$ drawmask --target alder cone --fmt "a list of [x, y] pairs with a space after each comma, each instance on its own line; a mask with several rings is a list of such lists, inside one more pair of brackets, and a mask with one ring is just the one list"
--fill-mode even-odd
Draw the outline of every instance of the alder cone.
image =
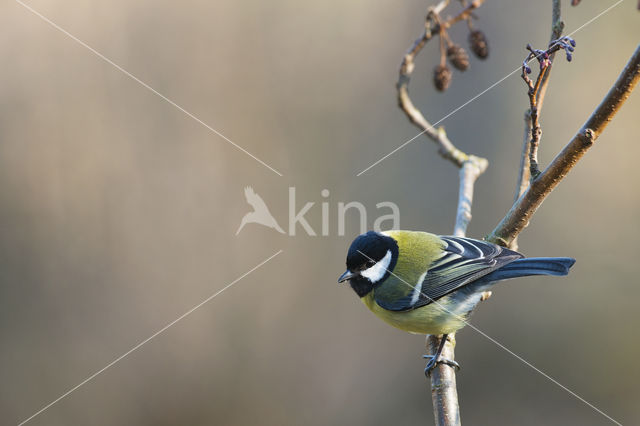
[[447, 49], [447, 55], [448, 59], [453, 66], [457, 69], [461, 71], [465, 71], [469, 66], [469, 57], [465, 49], [460, 46], [461, 45], [454, 44]]
[[442, 92], [446, 90], [449, 86], [451, 82], [452, 77], [452, 73], [450, 69], [445, 65], [438, 65], [434, 70], [433, 80], [435, 86], [437, 90]]
[[481, 59], [485, 59], [488, 57], [489, 51], [488, 43], [485, 35], [482, 31], [478, 30], [473, 30], [469, 35], [469, 43], [472, 50], [477, 57]]

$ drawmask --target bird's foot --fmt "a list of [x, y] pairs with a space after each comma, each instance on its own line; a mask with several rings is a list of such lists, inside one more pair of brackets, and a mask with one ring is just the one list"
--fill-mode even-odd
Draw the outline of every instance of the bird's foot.
[[456, 361], [445, 358], [439, 357], [432, 355], [425, 355], [422, 357], [429, 360], [426, 366], [424, 371], [426, 377], [430, 377], [431, 371], [439, 364], [444, 364], [448, 365], [453, 368], [460, 370], [461, 369], [460, 365]]

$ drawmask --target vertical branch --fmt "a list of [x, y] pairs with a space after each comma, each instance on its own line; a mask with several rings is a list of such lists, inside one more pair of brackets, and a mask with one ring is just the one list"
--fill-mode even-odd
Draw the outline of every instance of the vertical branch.
[[[532, 137], [529, 143], [529, 158], [528, 162], [530, 171], [529, 172], [530, 178], [534, 178], [539, 174], [539, 170], [537, 162], [537, 153], [541, 131], [538, 119], [541, 112], [546, 93], [548, 87], [552, 64], [556, 55], [556, 51], [550, 51], [548, 65], [541, 71], [534, 88], [534, 95], [530, 101], [528, 129], [530, 130]], [[561, 0], [552, 0], [552, 21], [549, 47], [562, 36], [562, 32], [564, 28], [564, 23], [561, 19]], [[518, 196], [519, 197], [524, 191], [523, 189]]]
[[[444, 364], [438, 364], [431, 372], [431, 386], [432, 404], [434, 408], [435, 426], [446, 426], [461, 425], [456, 379], [455, 368]], [[455, 356], [454, 350], [455, 346], [455, 334], [449, 334], [442, 352], [442, 357], [447, 359], [454, 360]], [[427, 353], [436, 353], [442, 337], [433, 335], [427, 335], [426, 342]]]
[[[514, 199], [514, 204], [525, 191], [529, 185], [531, 177], [530, 168], [531, 168], [530, 155], [532, 148], [530, 142], [530, 137], [533, 131], [532, 110], [530, 106], [525, 113], [524, 122], [524, 130], [523, 145], [520, 162], [519, 171]], [[552, 20], [550, 40], [549, 44], [561, 37], [564, 29], [564, 23], [561, 19], [561, 0], [552, 0]], [[538, 116], [540, 114], [548, 86], [551, 68], [549, 68], [540, 81], [539, 88], [535, 98], [535, 102]], [[511, 243], [510, 248], [517, 250], [517, 237]], [[550, 56], [550, 61], [553, 62], [556, 52], [552, 52]], [[535, 157], [537, 161], [537, 148], [536, 146]]]
[[[431, 371], [431, 390], [436, 426], [457, 425], [461, 424], [457, 391], [455, 368], [445, 364], [439, 364]], [[481, 158], [473, 157], [464, 163], [459, 172], [460, 177], [458, 203], [456, 215], [456, 221], [453, 234], [460, 237], [464, 237], [471, 218], [471, 210], [475, 183], [477, 179], [488, 167], [488, 161]], [[449, 334], [442, 353], [442, 357], [451, 360], [455, 360], [455, 334]], [[442, 337], [429, 335], [426, 340], [427, 353], [436, 353]]]
[[[552, 22], [550, 39], [549, 44], [561, 37], [564, 29], [564, 23], [561, 19], [561, 0], [552, 0]], [[548, 86], [550, 74], [550, 69], [543, 78], [536, 98], [538, 111], [542, 110], [542, 107]], [[551, 63], [554, 61], [556, 51], [550, 54]]]
[[488, 161], [482, 158], [472, 157], [470, 160], [466, 161], [460, 169], [460, 181], [458, 203], [455, 225], [453, 235], [463, 238], [466, 234], [467, 227], [471, 219], [471, 208], [473, 199], [474, 185], [478, 177], [485, 171], [488, 166]]
[[[531, 171], [532, 166], [530, 160], [530, 155], [534, 149], [531, 145], [530, 137], [534, 132], [534, 122], [532, 118], [532, 109], [531, 106], [526, 110], [524, 117], [524, 133], [522, 151], [520, 159], [519, 171], [514, 199], [514, 204], [528, 188], [532, 176]], [[561, 19], [561, 0], [552, 0], [552, 19], [550, 40], [549, 45], [561, 37], [564, 29], [564, 23]], [[549, 67], [540, 80], [539, 89], [535, 95], [536, 115], [540, 115], [548, 86], [551, 68]], [[518, 241], [516, 236], [508, 247], [514, 250], [518, 250]], [[551, 64], [555, 57], [556, 52], [552, 52], [549, 56]], [[538, 147], [536, 145], [534, 155], [537, 162], [537, 151]], [[537, 163], [534, 168], [538, 169]]]
[[[514, 203], [522, 195], [529, 185], [530, 178], [529, 163], [529, 139], [531, 132], [532, 120], [530, 111], [528, 108], [524, 115], [524, 120], [525, 124], [524, 128], [523, 145], [520, 161], [519, 172], [516, 189], [514, 197]], [[515, 247], [510, 247], [515, 250]]]
[[[539, 143], [542, 132], [539, 120], [539, 113], [537, 103], [537, 98], [542, 80], [546, 74], [547, 76], [551, 65], [548, 65], [542, 68], [535, 84], [533, 84], [530, 80], [526, 82], [529, 84], [529, 92], [528, 92], [530, 104], [529, 113], [530, 111], [531, 124], [530, 128], [531, 132], [531, 136], [529, 144], [529, 171], [531, 179], [535, 179], [540, 173], [538, 163], [538, 151]], [[524, 73], [523, 78], [528, 79]]]

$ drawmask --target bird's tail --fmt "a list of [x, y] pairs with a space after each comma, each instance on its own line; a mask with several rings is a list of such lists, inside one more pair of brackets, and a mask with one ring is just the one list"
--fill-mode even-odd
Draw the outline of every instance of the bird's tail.
[[559, 257], [560, 258], [525, 258], [516, 260], [483, 277], [487, 281], [495, 281], [525, 276], [536, 275], [548, 275], [563, 276], [568, 274], [570, 269], [575, 262], [575, 259]]

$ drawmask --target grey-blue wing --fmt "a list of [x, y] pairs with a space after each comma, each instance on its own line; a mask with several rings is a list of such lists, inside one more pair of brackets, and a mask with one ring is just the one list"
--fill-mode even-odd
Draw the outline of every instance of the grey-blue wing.
[[444, 249], [446, 254], [431, 265], [423, 281], [417, 285], [407, 296], [393, 301], [375, 299], [379, 305], [387, 310], [398, 311], [409, 311], [427, 305], [452, 292], [475, 281], [507, 264], [523, 257], [520, 253], [483, 241], [460, 237], [444, 236], [440, 237], [447, 245]]

